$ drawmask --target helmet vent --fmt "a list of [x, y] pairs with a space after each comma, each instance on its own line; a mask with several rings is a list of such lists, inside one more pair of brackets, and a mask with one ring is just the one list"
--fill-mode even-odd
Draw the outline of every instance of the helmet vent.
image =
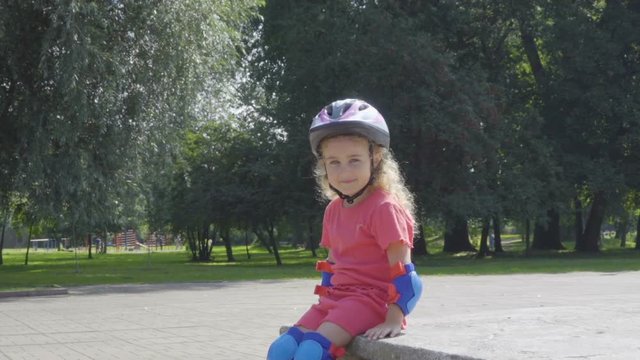
[[358, 109], [360, 111], [362, 111], [368, 108], [370, 106], [367, 104], [361, 104]]
[[333, 112], [333, 107], [330, 105], [329, 105], [325, 107], [325, 110], [328, 115], [330, 116], [334, 115], [332, 114]]
[[341, 110], [340, 116], [341, 116], [349, 110], [353, 104], [353, 102], [345, 103]]

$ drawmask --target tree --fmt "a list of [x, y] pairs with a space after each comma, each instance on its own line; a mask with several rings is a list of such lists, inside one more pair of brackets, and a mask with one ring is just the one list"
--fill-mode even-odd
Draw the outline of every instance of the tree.
[[208, 122], [186, 136], [184, 150], [173, 186], [172, 222], [176, 231], [187, 233], [194, 260], [205, 261], [210, 260], [211, 250], [216, 237], [221, 237], [226, 247], [228, 261], [235, 261], [232, 250], [229, 233], [233, 226], [264, 226], [272, 236], [279, 211], [273, 200], [282, 192], [276, 192], [270, 184], [282, 180], [274, 175], [272, 165], [269, 161], [269, 152], [265, 145], [260, 143], [253, 130], [245, 128], [242, 123], [229, 119]]
[[2, 169], [11, 175], [1, 181], [0, 195], [13, 191], [24, 194], [38, 210], [37, 217], [48, 218], [61, 214], [81, 233], [100, 231], [120, 218], [139, 217], [141, 201], [140, 194], [145, 182], [145, 165], [155, 163], [148, 160], [176, 151], [171, 145], [197, 110], [197, 103], [225, 86], [237, 60], [242, 26], [252, 16], [256, 1], [237, 1], [232, 4], [191, 0], [176, 2], [59, 2], [53, 3], [4, 1], [0, 7], [1, 30], [0, 43], [4, 55], [0, 63], [2, 144], [0, 158]]
[[638, 215], [637, 220], [636, 233], [635, 244], [636, 242], [635, 248], [636, 250], [640, 250], [640, 215]]
[[[623, 164], [636, 157], [637, 138], [631, 138], [629, 134], [637, 132], [637, 112], [639, 101], [637, 84], [639, 65], [637, 54], [638, 35], [634, 28], [638, 23], [638, 5], [634, 2], [606, 1], [608, 2], [592, 2], [529, 4], [517, 11], [524, 48], [539, 89], [540, 110], [544, 119], [543, 134], [552, 140], [552, 144], [557, 161], [566, 171], [566, 181], [580, 189], [587, 189], [591, 209], [583, 232], [579, 237], [578, 250], [597, 251], [601, 224], [604, 217], [607, 202], [613, 200], [612, 196], [623, 189], [625, 182]], [[536, 37], [542, 38], [543, 47], [538, 46]]]
[[[327, 2], [304, 2], [272, 1], [264, 8], [263, 49], [256, 61], [261, 67], [256, 76], [264, 85], [266, 94], [278, 94], [268, 101], [272, 106], [273, 119], [284, 129], [290, 149], [308, 148], [307, 125], [318, 110], [327, 103], [338, 98], [359, 97], [369, 101], [380, 110], [387, 119], [392, 136], [392, 148], [404, 166], [409, 184], [416, 193], [422, 216], [440, 216], [445, 213], [463, 221], [472, 214], [483, 209], [486, 170], [492, 149], [483, 128], [496, 121], [493, 100], [486, 84], [475, 68], [458, 66], [441, 39], [444, 35], [429, 21], [437, 17], [433, 6], [414, 3], [407, 8], [402, 4], [394, 1], [356, 3], [347, 1]], [[307, 156], [298, 159], [296, 169], [310, 167], [311, 159]], [[311, 185], [301, 179], [291, 188], [302, 191], [311, 189]], [[468, 238], [462, 237], [463, 249], [470, 247]]]

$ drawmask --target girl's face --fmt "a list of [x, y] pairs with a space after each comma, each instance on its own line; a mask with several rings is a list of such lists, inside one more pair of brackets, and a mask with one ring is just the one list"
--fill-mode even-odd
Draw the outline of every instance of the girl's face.
[[355, 136], [338, 136], [324, 140], [321, 145], [322, 158], [326, 169], [329, 183], [338, 190], [344, 194], [350, 196], [354, 195], [368, 183], [371, 173], [371, 160], [369, 150], [369, 144], [367, 140], [363, 138]]

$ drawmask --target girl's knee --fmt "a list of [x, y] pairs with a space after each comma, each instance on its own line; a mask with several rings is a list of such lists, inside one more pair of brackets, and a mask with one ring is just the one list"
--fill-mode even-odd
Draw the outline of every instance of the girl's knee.
[[309, 332], [304, 334], [301, 342], [296, 350], [294, 360], [333, 360], [344, 355], [345, 351], [344, 347], [338, 346], [331, 342], [328, 338], [317, 332]]
[[292, 360], [294, 357], [302, 340], [304, 333], [296, 327], [291, 327], [287, 332], [281, 335], [273, 342], [269, 348], [267, 356], [267, 360]]

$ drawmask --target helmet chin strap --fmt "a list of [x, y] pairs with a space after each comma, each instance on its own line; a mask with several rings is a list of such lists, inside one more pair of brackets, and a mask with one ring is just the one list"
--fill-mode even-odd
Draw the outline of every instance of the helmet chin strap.
[[345, 200], [349, 204], [353, 204], [356, 198], [357, 198], [363, 194], [366, 190], [368, 186], [372, 184], [374, 179], [374, 175], [370, 176], [369, 180], [365, 186], [353, 195], [351, 196], [345, 194], [341, 192], [330, 184], [330, 188], [335, 192], [336, 192], [341, 199]]

